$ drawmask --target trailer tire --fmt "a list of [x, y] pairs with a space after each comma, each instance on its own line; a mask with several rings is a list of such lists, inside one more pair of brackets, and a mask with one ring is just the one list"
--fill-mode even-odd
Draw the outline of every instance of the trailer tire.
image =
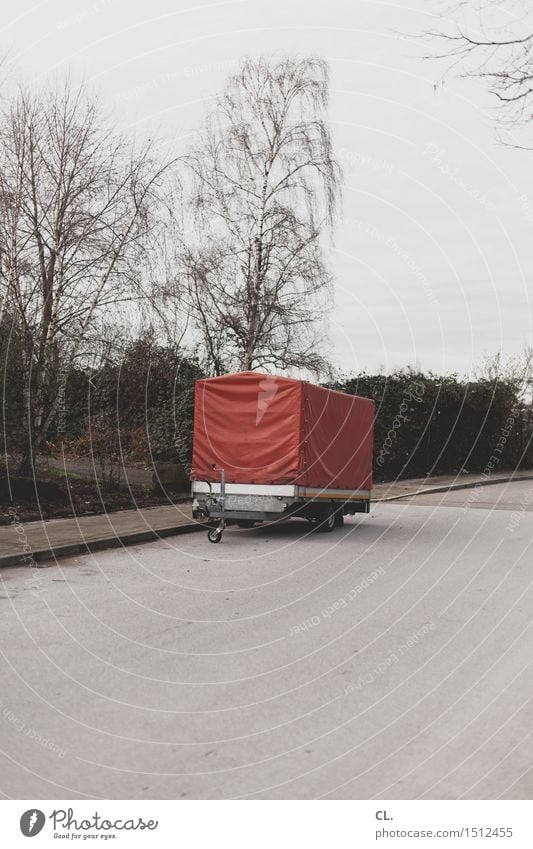
[[321, 513], [320, 515], [312, 517], [310, 520], [314, 530], [320, 533], [328, 533], [334, 530], [336, 523], [335, 508], [328, 505]]
[[215, 544], [220, 542], [222, 537], [222, 531], [217, 528], [211, 528], [208, 533], [208, 539], [210, 542]]
[[343, 527], [344, 525], [344, 517], [343, 508], [341, 507], [335, 511], [335, 527]]

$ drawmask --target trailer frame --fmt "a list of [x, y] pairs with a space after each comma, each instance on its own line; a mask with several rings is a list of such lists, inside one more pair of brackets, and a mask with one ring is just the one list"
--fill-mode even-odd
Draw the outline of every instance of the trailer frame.
[[[262, 522], [282, 522], [294, 517], [302, 517], [308, 520], [316, 530], [328, 531], [343, 524], [343, 516], [370, 512], [371, 490], [357, 490], [318, 488], [291, 484], [274, 485], [225, 483], [224, 470], [217, 470], [220, 474], [220, 481], [196, 481], [192, 482], [193, 518], [217, 523], [208, 533], [209, 540], [214, 543], [220, 542], [225, 527], [234, 523], [245, 527]], [[242, 509], [247, 506], [254, 509]]]

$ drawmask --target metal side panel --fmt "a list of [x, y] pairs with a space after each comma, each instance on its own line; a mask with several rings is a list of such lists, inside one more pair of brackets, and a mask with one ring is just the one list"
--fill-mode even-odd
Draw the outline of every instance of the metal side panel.
[[[371, 490], [361, 489], [362, 490], [314, 488], [289, 484], [285, 485], [245, 484], [226, 483], [226, 495], [252, 495], [278, 497], [293, 497], [317, 500], [368, 500], [371, 496]], [[206, 481], [193, 481], [192, 486], [192, 494], [206, 495], [210, 494], [210, 487]], [[220, 483], [211, 483], [211, 490], [214, 495], [220, 493]]]
[[369, 500], [371, 496], [371, 490], [357, 490], [337, 489], [317, 488], [303, 487], [299, 486], [297, 495], [306, 500], [310, 499], [318, 501], [323, 500], [339, 500], [344, 502], [351, 501], [360, 501]]

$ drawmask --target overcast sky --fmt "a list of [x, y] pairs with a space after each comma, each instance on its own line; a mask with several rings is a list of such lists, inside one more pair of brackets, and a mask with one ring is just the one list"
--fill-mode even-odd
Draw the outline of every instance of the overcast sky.
[[496, 140], [489, 100], [479, 83], [451, 78], [435, 91], [441, 69], [421, 59], [422, 45], [404, 36], [434, 26], [439, 0], [399, 2], [251, 0], [205, 3], [188, 0], [98, 0], [92, 3], [79, 0], [4, 0], [0, 44], [19, 76], [29, 82], [70, 73], [74, 79], [84, 78], [100, 91], [120, 126], [141, 135], [161, 134], [182, 153], [212, 98], [241, 56], [284, 50], [321, 54], [330, 62], [332, 93], [329, 116], [337, 150], [345, 169], [344, 213], [330, 251], [335, 278], [335, 306], [330, 334], [333, 360], [345, 370], [389, 370], [409, 364], [441, 372], [469, 372], [485, 352], [517, 353], [532, 340], [530, 294], [533, 269], [533, 171], [530, 153], [501, 147]]

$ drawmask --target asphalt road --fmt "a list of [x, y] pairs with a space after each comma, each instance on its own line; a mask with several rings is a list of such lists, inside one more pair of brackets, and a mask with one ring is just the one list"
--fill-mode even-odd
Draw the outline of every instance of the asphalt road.
[[409, 501], [376, 505], [371, 515], [354, 518], [331, 534], [308, 534], [306, 524], [296, 521], [275, 529], [227, 532], [221, 545], [210, 545], [203, 533], [66, 561], [46, 569], [4, 569], [0, 591], [0, 792], [10, 798], [482, 798], [531, 798], [533, 794], [532, 558], [533, 524], [533, 482], [513, 483], [502, 496], [497, 486], [475, 491], [499, 506], [512, 502], [512, 510], [471, 503], [472, 510], [456, 504], [453, 494], [432, 505]]

